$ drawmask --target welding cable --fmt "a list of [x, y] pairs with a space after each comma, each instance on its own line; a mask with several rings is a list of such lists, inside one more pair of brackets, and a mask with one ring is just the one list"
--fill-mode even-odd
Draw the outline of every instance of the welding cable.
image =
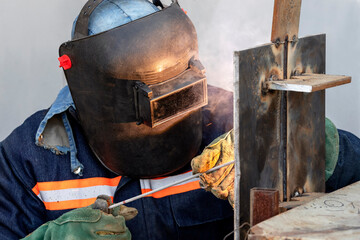
[[235, 162], [234, 160], [218, 166], [217, 166], [203, 173], [198, 173], [191, 176], [183, 179], [164, 186], [162, 187], [143, 194], [139, 195], [109, 206], [109, 209], [125, 204], [142, 198], [146, 196], [162, 190], [173, 186], [190, 180], [196, 178], [200, 177], [200, 175], [209, 173], [217, 170], [223, 167], [233, 164]]

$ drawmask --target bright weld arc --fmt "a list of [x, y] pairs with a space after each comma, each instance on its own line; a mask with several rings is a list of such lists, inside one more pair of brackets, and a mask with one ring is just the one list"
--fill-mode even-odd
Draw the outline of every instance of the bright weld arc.
[[197, 178], [201, 175], [205, 173], [209, 173], [217, 170], [223, 167], [233, 164], [236, 161], [234, 160], [231, 161], [226, 163], [215, 167], [203, 173], [198, 173], [191, 176], [178, 181], [167, 185], [162, 187], [143, 194], [139, 195], [109, 206], [109, 209], [111, 209], [124, 204], [129, 203], [133, 201], [137, 200], [146, 196], [162, 190], [187, 181], [192, 179]]

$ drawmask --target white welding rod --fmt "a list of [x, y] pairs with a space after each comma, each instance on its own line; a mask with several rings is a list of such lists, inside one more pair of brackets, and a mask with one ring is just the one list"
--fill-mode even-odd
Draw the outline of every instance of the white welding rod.
[[209, 173], [217, 170], [221, 168], [229, 165], [234, 163], [235, 162], [234, 160], [224, 164], [214, 167], [203, 173], [198, 173], [191, 176], [183, 179], [164, 186], [162, 187], [143, 194], [139, 195], [109, 206], [109, 209], [125, 204], [133, 201], [137, 200], [146, 196], [162, 190], [173, 186], [187, 181], [192, 179], [197, 178], [201, 175], [205, 173]]

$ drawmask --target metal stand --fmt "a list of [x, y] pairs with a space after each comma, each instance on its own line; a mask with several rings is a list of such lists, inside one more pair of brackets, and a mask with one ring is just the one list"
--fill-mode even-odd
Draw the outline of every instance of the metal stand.
[[275, 0], [271, 43], [258, 47], [234, 53], [235, 76], [235, 108], [234, 113], [236, 176], [235, 190], [235, 239], [240, 239], [240, 231], [236, 226], [250, 221], [250, 189], [255, 187], [275, 189], [279, 191], [280, 201], [286, 201], [303, 192], [323, 192], [325, 188], [325, 89], [350, 82], [351, 78], [344, 76], [331, 76], [325, 75], [325, 35], [319, 35], [298, 39], [298, 32], [301, 0]]

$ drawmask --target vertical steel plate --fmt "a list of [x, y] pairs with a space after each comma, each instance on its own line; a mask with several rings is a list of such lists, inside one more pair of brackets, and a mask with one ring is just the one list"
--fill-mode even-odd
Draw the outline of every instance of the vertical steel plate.
[[[287, 95], [287, 188], [287, 199], [290, 199], [297, 191], [316, 192], [323, 192], [325, 189], [325, 90], [312, 93], [306, 93], [288, 92]], [[297, 42], [288, 43], [288, 58], [287, 79], [294, 75], [305, 73], [325, 73], [325, 35], [323, 34], [299, 39]]]
[[282, 183], [283, 175], [280, 144], [280, 92], [276, 91], [270, 91], [265, 94], [261, 90], [262, 83], [273, 76], [280, 78], [283, 76], [284, 48], [283, 44], [277, 47], [273, 44], [268, 44], [260, 47], [237, 52], [234, 53], [235, 71], [235, 84], [236, 88], [235, 95], [235, 139], [235, 153], [237, 164], [240, 162], [241, 177], [240, 182], [240, 199], [239, 206], [240, 208], [241, 222], [249, 222], [250, 200], [250, 189], [254, 187], [271, 188], [279, 189], [281, 200], [283, 197], [283, 187]]

